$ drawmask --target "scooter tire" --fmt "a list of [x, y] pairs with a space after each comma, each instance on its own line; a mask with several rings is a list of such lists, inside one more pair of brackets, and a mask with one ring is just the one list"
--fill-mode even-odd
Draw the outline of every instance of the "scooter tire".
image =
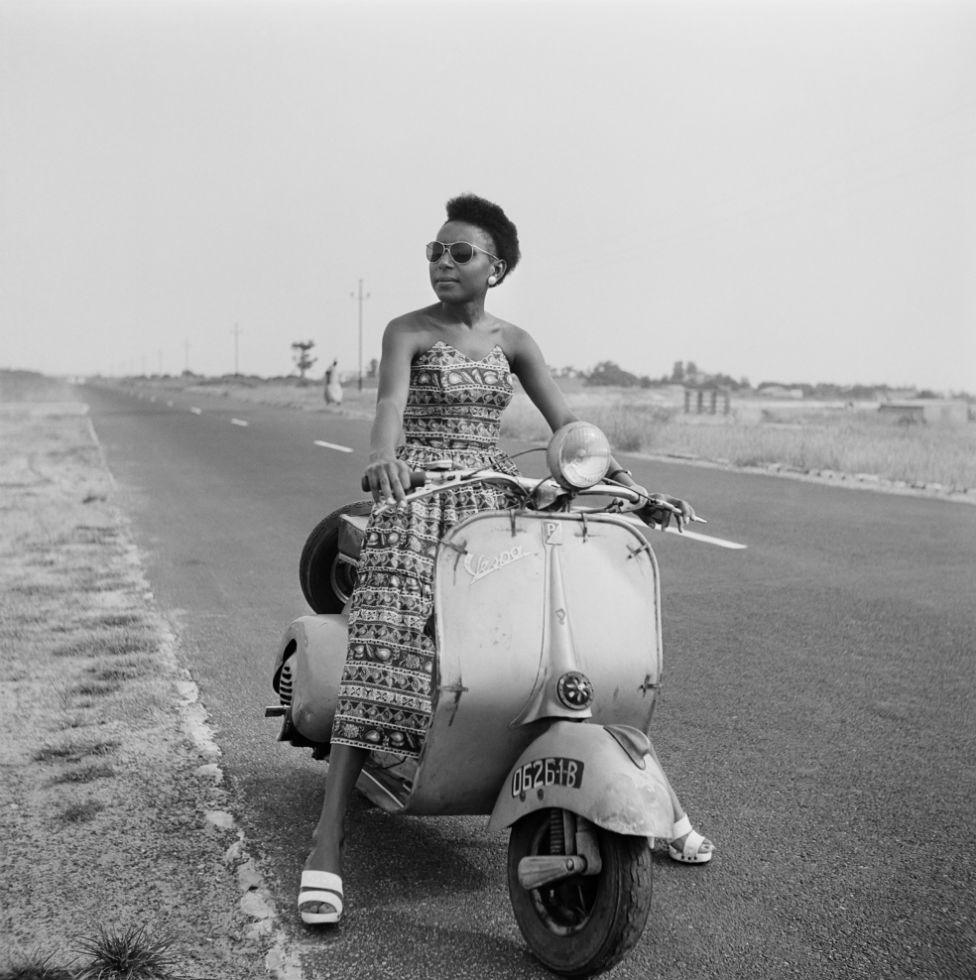
[[373, 501], [365, 500], [346, 505], [331, 513], [319, 522], [307, 537], [299, 561], [299, 575], [302, 592], [309, 605], [316, 614], [340, 613], [352, 592], [356, 576], [355, 567], [340, 559], [339, 544], [340, 519], [342, 515], [363, 516], [369, 515]]
[[518, 881], [518, 865], [524, 856], [549, 854], [549, 810], [540, 810], [525, 816], [513, 826], [510, 836], [507, 867], [510, 898], [517, 923], [531, 951], [548, 969], [567, 977], [591, 976], [608, 970], [621, 960], [639, 939], [645, 928], [651, 905], [652, 857], [647, 838], [627, 836], [596, 828], [603, 870], [592, 876], [577, 875], [538, 889], [526, 890]]

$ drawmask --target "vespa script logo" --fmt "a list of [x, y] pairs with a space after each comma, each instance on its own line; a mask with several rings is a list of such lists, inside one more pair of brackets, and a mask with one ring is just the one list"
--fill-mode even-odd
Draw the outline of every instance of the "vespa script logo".
[[472, 580], [476, 581], [510, 564], [527, 556], [521, 544], [516, 544], [509, 549], [505, 550], [494, 556], [481, 556], [477, 558], [470, 554], [464, 555], [463, 564], [466, 571], [472, 576]]

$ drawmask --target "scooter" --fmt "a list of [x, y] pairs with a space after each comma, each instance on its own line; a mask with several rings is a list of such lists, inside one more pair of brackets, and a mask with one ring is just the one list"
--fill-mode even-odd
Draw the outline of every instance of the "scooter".
[[[605, 479], [610, 453], [605, 435], [589, 423], [574, 422], [555, 433], [547, 449], [550, 477], [538, 480], [492, 471], [425, 471], [405, 502], [468, 484], [489, 482], [506, 489], [514, 501], [509, 509], [479, 513], [452, 528], [440, 543], [435, 560], [433, 625], [437, 651], [431, 724], [419, 760], [373, 752], [356, 787], [375, 804], [389, 812], [425, 815], [489, 815], [488, 832], [510, 829], [507, 870], [510, 899], [519, 928], [532, 952], [547, 968], [566, 976], [587, 976], [609, 969], [631, 949], [643, 932], [650, 911], [653, 837], [670, 837], [673, 817], [666, 782], [646, 737], [662, 672], [659, 572], [645, 528], [669, 522], [668, 505]], [[326, 758], [347, 643], [346, 606], [355, 584], [356, 565], [372, 501], [360, 501], [330, 514], [310, 533], [299, 564], [303, 593], [316, 614], [299, 617], [288, 626], [276, 651], [273, 684], [281, 702], [265, 712], [283, 718], [280, 740], [312, 748], [314, 758]]]

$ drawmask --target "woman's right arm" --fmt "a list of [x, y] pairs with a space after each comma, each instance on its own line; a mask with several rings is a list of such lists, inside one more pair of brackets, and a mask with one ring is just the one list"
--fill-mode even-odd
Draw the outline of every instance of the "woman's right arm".
[[370, 455], [366, 475], [375, 501], [401, 501], [410, 487], [410, 467], [396, 458], [395, 453], [402, 429], [403, 415], [409, 388], [410, 368], [416, 345], [415, 332], [405, 328], [402, 321], [394, 320], [387, 326], [383, 337], [375, 418], [371, 432]]

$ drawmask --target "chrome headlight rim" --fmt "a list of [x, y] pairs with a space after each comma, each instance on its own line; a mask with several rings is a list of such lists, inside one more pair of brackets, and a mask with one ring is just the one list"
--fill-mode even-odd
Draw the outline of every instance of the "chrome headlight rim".
[[547, 463], [553, 479], [564, 489], [572, 491], [586, 490], [602, 481], [610, 465], [610, 446], [606, 435], [595, 424], [578, 420], [560, 427], [552, 436], [547, 448]]

